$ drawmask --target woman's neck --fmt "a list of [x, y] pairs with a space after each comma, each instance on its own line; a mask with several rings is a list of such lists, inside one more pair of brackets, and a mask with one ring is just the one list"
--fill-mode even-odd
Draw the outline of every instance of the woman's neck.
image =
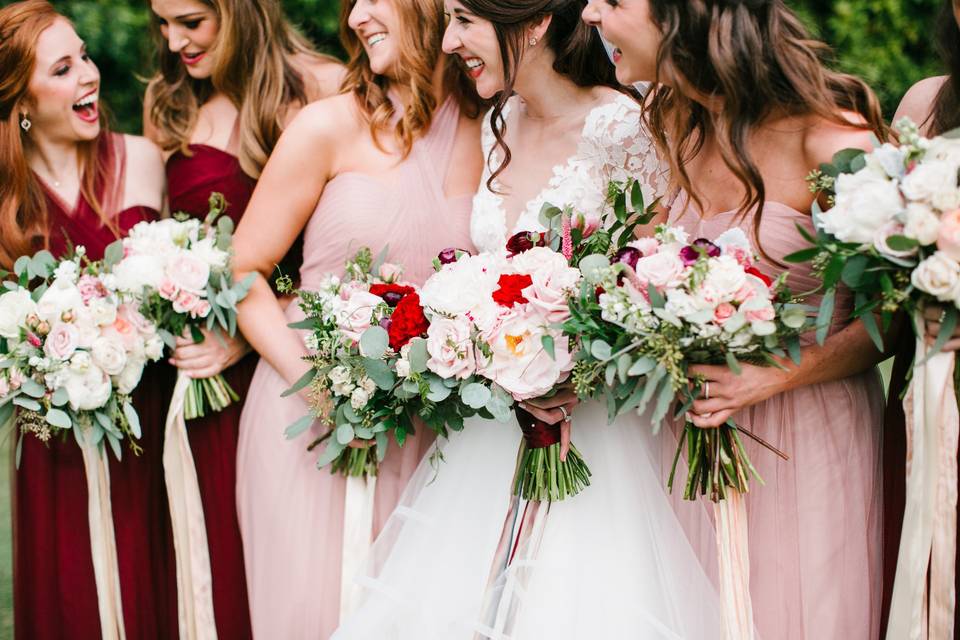
[[79, 144], [75, 141], [58, 141], [47, 138], [38, 132], [31, 135], [30, 143], [25, 146], [25, 153], [28, 163], [33, 171], [57, 188], [63, 185], [78, 184], [80, 176], [79, 155]]
[[545, 125], [551, 120], [563, 120], [565, 116], [582, 113], [585, 106], [593, 102], [596, 98], [592, 87], [580, 87], [568, 77], [552, 70], [553, 56], [542, 56], [519, 69], [513, 91], [523, 100], [524, 108], [523, 116], [531, 120], [543, 120]]

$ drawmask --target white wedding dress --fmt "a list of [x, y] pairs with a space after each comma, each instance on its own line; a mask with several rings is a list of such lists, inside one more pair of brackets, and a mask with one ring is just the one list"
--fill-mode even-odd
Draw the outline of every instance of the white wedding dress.
[[[423, 460], [393, 515], [375, 544], [367, 571], [357, 579], [365, 591], [362, 603], [333, 636], [339, 640], [451, 640], [485, 638], [504, 640], [555, 640], [633, 638], [666, 640], [720, 637], [719, 601], [715, 588], [690, 545], [664, 490], [660, 439], [670, 430], [653, 437], [649, 421], [631, 413], [608, 426], [605, 408], [598, 401], [579, 405], [573, 415], [573, 440], [592, 471], [591, 485], [574, 498], [540, 507], [527, 543], [515, 552], [509, 567], [493, 567], [504, 529], [515, 526], [525, 508], [510, 496], [521, 432], [514, 419], [508, 424], [474, 418], [448, 441], [438, 444], [443, 460], [429, 456]], [[577, 153], [554, 169], [551, 181], [526, 207], [513, 230], [543, 230], [538, 219], [543, 202], [572, 205], [579, 211], [599, 210], [604, 204], [608, 182], [634, 176], [648, 184], [647, 197], [664, 188], [662, 174], [650, 140], [641, 130], [638, 106], [625, 95], [594, 108], [586, 118]], [[474, 201], [471, 226], [472, 239], [480, 251], [501, 251], [508, 237], [501, 197], [486, 188], [489, 167]], [[483, 143], [485, 154], [494, 146], [489, 120], [484, 123]], [[704, 510], [696, 510], [704, 519], [702, 531], [712, 530]], [[518, 104], [514, 96], [503, 116]]]

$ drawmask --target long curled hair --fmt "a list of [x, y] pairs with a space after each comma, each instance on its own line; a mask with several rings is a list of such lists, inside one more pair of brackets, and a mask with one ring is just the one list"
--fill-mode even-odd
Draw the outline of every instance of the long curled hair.
[[[395, 0], [394, 5], [398, 15], [399, 28], [397, 34], [399, 55], [392, 78], [374, 73], [360, 38], [347, 23], [354, 3], [343, 1], [340, 18], [340, 38], [348, 58], [341, 91], [353, 93], [361, 112], [368, 122], [374, 143], [383, 150], [380, 140], [381, 133], [391, 130], [404, 158], [408, 155], [416, 139], [425, 134], [431, 124], [433, 115], [438, 106], [433, 87], [433, 76], [438, 64], [445, 64], [443, 82], [446, 94], [454, 96], [463, 111], [470, 117], [478, 117], [481, 103], [472, 85], [466, 77], [461, 66], [449, 57], [443, 57], [442, 40], [445, 27], [442, 0]], [[409, 93], [410, 99], [395, 124], [391, 125], [397, 114], [388, 94], [393, 84], [404, 87]]]
[[[746, 191], [738, 209], [742, 216], [755, 209], [754, 227], [757, 231], [766, 194], [763, 179], [748, 146], [749, 134], [772, 114], [815, 115], [841, 125], [861, 127], [884, 138], [885, 128], [878, 101], [869, 87], [861, 79], [827, 69], [824, 62], [829, 50], [824, 43], [812, 39], [796, 15], [780, 0], [650, 0], [651, 16], [662, 35], [657, 56], [657, 82], [645, 101], [645, 117], [662, 158], [669, 161], [674, 186], [683, 189], [701, 210], [703, 204], [686, 170], [687, 162], [699, 153], [708, 135], [718, 143], [723, 161]], [[845, 110], [859, 114], [865, 122], [852, 125], [844, 116]]]
[[487, 159], [488, 164], [497, 148], [503, 151], [502, 159], [487, 181], [487, 187], [493, 191], [493, 182], [506, 168], [511, 160], [511, 152], [504, 139], [505, 129], [502, 113], [509, 98], [513, 95], [519, 63], [527, 44], [525, 29], [548, 16], [552, 18], [545, 35], [545, 43], [555, 54], [553, 70], [567, 77], [579, 87], [605, 86], [627, 91], [617, 81], [614, 67], [610, 62], [598, 32], [580, 18], [588, 0], [462, 0], [463, 6], [473, 14], [492, 23], [498, 41], [503, 70], [504, 87], [495, 99], [491, 113], [491, 126], [496, 142]]
[[[26, 154], [30, 144], [30, 133], [20, 128], [22, 114], [28, 114], [29, 84], [36, 62], [36, 45], [41, 33], [59, 19], [67, 20], [45, 0], [23, 0], [0, 9], [0, 67], [5, 71], [0, 77], [0, 267], [9, 270], [19, 256], [31, 253], [46, 246], [49, 236], [48, 229], [46, 199], [42, 186], [30, 168]], [[103, 223], [113, 229], [114, 221], [104, 210], [97, 196], [97, 185], [102, 184], [114, 170], [107, 162], [102, 162], [98, 149], [102, 140], [108, 136], [104, 111], [101, 105], [101, 131], [98, 139], [78, 143], [82, 196], [99, 215]]]
[[938, 135], [953, 129], [960, 127], [960, 31], [954, 11], [954, 0], [945, 0], [938, 21], [938, 47], [943, 61], [947, 68], [948, 76], [936, 96], [932, 112], [928, 118], [932, 135]]
[[214, 10], [219, 20], [219, 31], [213, 48], [215, 64], [210, 79], [195, 79], [188, 74], [178, 55], [170, 51], [160, 34], [158, 21], [154, 19], [158, 53], [158, 70], [147, 87], [147, 101], [151, 106], [147, 117], [159, 133], [159, 144], [166, 151], [178, 150], [189, 156], [189, 141], [197, 121], [200, 107], [217, 92], [225, 95], [239, 111], [239, 161], [244, 172], [255, 179], [259, 176], [282, 132], [283, 119], [290, 104], [304, 105], [309, 101], [306, 82], [294, 63], [295, 56], [321, 57], [312, 46], [284, 17], [279, 0], [198, 0]]

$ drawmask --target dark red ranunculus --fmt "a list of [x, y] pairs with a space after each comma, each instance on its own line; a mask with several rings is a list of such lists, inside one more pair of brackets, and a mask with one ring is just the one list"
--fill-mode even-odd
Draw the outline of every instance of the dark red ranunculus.
[[526, 231], [522, 231], [515, 234], [509, 238], [506, 244], [507, 251], [511, 257], [524, 252], [536, 246], [545, 246], [546, 242], [543, 234], [536, 232]]
[[493, 292], [492, 296], [494, 301], [500, 305], [506, 307], [511, 307], [518, 303], [527, 303], [528, 301], [522, 294], [522, 290], [532, 285], [532, 277], [526, 274], [504, 274], [499, 277], [498, 283], [500, 288]]
[[708, 257], [717, 257], [721, 255], [721, 249], [708, 239], [702, 238], [698, 238], [689, 245], [681, 249], [680, 256], [683, 261], [685, 266], [690, 266], [697, 262], [701, 255], [705, 255]]
[[440, 264], [443, 265], [450, 264], [456, 262], [459, 254], [469, 254], [465, 250], [453, 247], [451, 247], [443, 250], [439, 253], [437, 258]]
[[623, 263], [635, 269], [637, 264], [643, 253], [637, 248], [630, 246], [625, 246], [617, 251], [613, 259], [614, 263]]
[[754, 267], [747, 267], [744, 271], [749, 274], [755, 276], [760, 279], [769, 287], [773, 284], [773, 281], [767, 276], [762, 273]]
[[414, 292], [403, 297], [397, 305], [390, 319], [388, 334], [390, 346], [394, 351], [398, 351], [411, 340], [424, 334], [429, 327], [429, 323], [424, 315], [418, 294]]
[[415, 292], [415, 288], [408, 286], [392, 283], [388, 284], [372, 284], [369, 290], [371, 294], [381, 297], [391, 307], [396, 307], [402, 298], [411, 293]]

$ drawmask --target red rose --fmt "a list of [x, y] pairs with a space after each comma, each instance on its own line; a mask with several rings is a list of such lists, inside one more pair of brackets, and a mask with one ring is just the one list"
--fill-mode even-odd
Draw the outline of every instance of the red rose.
[[397, 305], [391, 317], [388, 332], [390, 347], [397, 352], [412, 339], [420, 336], [428, 330], [429, 324], [424, 315], [417, 292], [413, 292], [403, 297]]
[[392, 284], [371, 284], [369, 291], [372, 294], [381, 297], [390, 307], [396, 307], [400, 300], [405, 296], [416, 291], [413, 287], [391, 283]]
[[748, 267], [744, 269], [746, 273], [754, 276], [760, 279], [769, 287], [774, 283], [770, 278], [766, 276], [754, 267]]
[[505, 274], [500, 276], [498, 283], [500, 288], [493, 292], [492, 296], [494, 301], [500, 305], [506, 307], [511, 307], [518, 303], [527, 303], [528, 301], [522, 294], [522, 290], [532, 285], [532, 280], [530, 276], [525, 274]]

